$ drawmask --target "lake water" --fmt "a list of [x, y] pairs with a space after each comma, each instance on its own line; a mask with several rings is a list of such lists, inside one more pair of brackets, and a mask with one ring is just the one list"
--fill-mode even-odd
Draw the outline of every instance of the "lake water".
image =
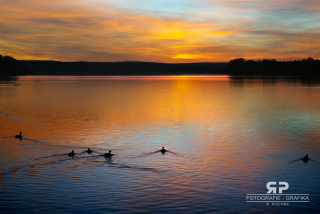
[[[27, 76], [0, 82], [0, 144], [1, 148], [0, 167], [0, 213], [210, 213], [276, 213], [319, 213], [320, 205], [320, 83], [288, 79], [236, 79], [225, 76], [91, 77], [71, 77]], [[289, 188], [282, 194], [308, 194], [309, 202], [292, 202], [275, 204], [263, 202], [247, 202], [247, 194], [267, 194], [266, 183], [271, 182], [288, 182]], [[301, 160], [295, 161], [307, 154], [312, 158], [307, 164]], [[106, 158], [102, 155], [110, 150], [115, 155], [111, 158]], [[158, 150], [163, 146], [170, 151], [163, 154]], [[73, 158], [66, 155], [72, 150], [77, 153]], [[21, 131], [23, 136], [21, 140], [14, 137]], [[94, 151], [90, 154], [86, 152], [88, 146]]]

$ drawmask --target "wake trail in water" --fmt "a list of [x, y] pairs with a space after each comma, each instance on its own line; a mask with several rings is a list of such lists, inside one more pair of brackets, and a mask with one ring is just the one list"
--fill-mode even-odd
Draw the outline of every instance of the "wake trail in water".
[[312, 162], [319, 163], [319, 162], [311, 158], [307, 161], [306, 162], [302, 160], [304, 159], [302, 158], [298, 158], [300, 159], [297, 159], [288, 163], [286, 166], [287, 166], [293, 163], [300, 161], [305, 162], [306, 165], [310, 160]]
[[[162, 173], [165, 171], [151, 167], [135, 166], [114, 162], [114, 160], [121, 160], [121, 156], [112, 157], [104, 157], [104, 153], [99, 152], [93, 148], [89, 154], [87, 148], [87, 147], [72, 146], [66, 145], [59, 145], [40, 140], [28, 138], [23, 138], [21, 139], [27, 142], [31, 142], [33, 146], [41, 145], [42, 146], [55, 147], [60, 150], [65, 150], [67, 153], [59, 154], [54, 154], [46, 156], [32, 159], [37, 162], [42, 162], [47, 161], [44, 163], [36, 163], [17, 166], [11, 168], [6, 172], [0, 174], [0, 180], [20, 170], [23, 170], [28, 168], [32, 168], [44, 166], [50, 166], [58, 164], [66, 163], [68, 161], [80, 161], [81, 164], [88, 165], [93, 164], [94, 166], [109, 167], [115, 167], [121, 169], [126, 169], [142, 171], [146, 171], [158, 173]], [[162, 153], [160, 149], [156, 151], [136, 156], [132, 156], [131, 158], [144, 157], [158, 153]], [[184, 157], [180, 154], [172, 151], [166, 150], [165, 154], [171, 154], [178, 157]], [[74, 156], [69, 156], [70, 149], [76, 152]], [[82, 150], [82, 151], [77, 153], [77, 150]], [[4, 138], [11, 138], [5, 136]], [[10, 114], [6, 116], [11, 116]], [[28, 145], [24, 143], [23, 145]]]
[[47, 142], [33, 139], [27, 138], [22, 138], [22, 140], [25, 140], [33, 143], [40, 144], [46, 146], [54, 146], [54, 145]]
[[9, 118], [13, 120], [24, 121], [29, 123], [30, 124], [38, 126], [41, 126], [42, 128], [51, 129], [50, 127], [45, 126], [41, 125], [30, 119], [27, 119], [12, 115], [4, 112], [0, 112], [0, 115], [5, 116], [3, 117]]
[[66, 145], [62, 145], [51, 143], [44, 141], [34, 139], [26, 138], [22, 138], [22, 140], [24, 140], [34, 143], [44, 146], [48, 146], [55, 147], [63, 149], [70, 149], [68, 150], [72, 149], [74, 150], [77, 149], [85, 149], [88, 147], [74, 146]]
[[199, 159], [195, 158], [191, 156], [186, 156], [180, 153], [177, 153], [169, 150], [165, 150], [167, 151], [163, 153], [161, 150], [155, 150], [157, 151], [146, 153], [144, 153], [140, 155], [136, 156], [136, 157], [141, 158], [147, 157], [157, 154], [161, 153], [159, 154], [164, 155], [172, 155], [178, 158], [183, 158], [186, 162], [187, 163], [193, 165], [191, 164], [199, 163]]
[[9, 113], [0, 112], [1, 115], [2, 113], [2, 116], [7, 117], [11, 119], [24, 120], [23, 118], [8, 114]]
[[[6, 172], [0, 174], [0, 180], [2, 180], [6, 177], [15, 173], [19, 171], [20, 170], [24, 170], [30, 168], [35, 168], [41, 166], [50, 166], [64, 163], [68, 161], [81, 161], [83, 165], [84, 164], [87, 165], [94, 164], [94, 166], [100, 166], [105, 167], [107, 162], [107, 167], [115, 167], [123, 169], [129, 169], [141, 171], [148, 171], [157, 173], [161, 173], [165, 172], [165, 171], [150, 167], [130, 166], [132, 165], [117, 163], [113, 162], [113, 158], [109, 157], [105, 158], [104, 154], [94, 151], [90, 154], [88, 154], [86, 150], [82, 152], [78, 153], [71, 157], [70, 157], [68, 153], [62, 154], [56, 154], [38, 158], [34, 159], [36, 161], [41, 161], [45, 159], [53, 159], [44, 163], [24, 164], [26, 165], [17, 166], [9, 168]], [[94, 153], [94, 155], [90, 155], [93, 153]]]
[[59, 159], [61, 160], [48, 161], [50, 162], [34, 164], [29, 164], [13, 167], [10, 168], [7, 172], [3, 173], [0, 174], [0, 180], [4, 179], [7, 176], [12, 175], [12, 174], [17, 172], [17, 171], [29, 168], [34, 168], [40, 166], [44, 166], [58, 164], [62, 163], [66, 161], [68, 161], [68, 159]]
[[[56, 154], [48, 156], [46, 156], [33, 159], [35, 160], [39, 160], [51, 158], [58, 157], [64, 157], [66, 156], [71, 157], [76, 160], [79, 159], [84, 159], [95, 158], [104, 156], [104, 154], [96, 151], [94, 150], [93, 149], [90, 155], [87, 151], [83, 151], [79, 153], [74, 153], [74, 155], [72, 156], [69, 155], [69, 153], [60, 154]], [[86, 156], [83, 156], [84, 155]]]
[[138, 170], [145, 171], [149, 171], [159, 173], [163, 172], [164, 171], [155, 168], [149, 167], [145, 167], [133, 166], [122, 164], [114, 163], [110, 163], [110, 166], [115, 167], [129, 169]]
[[16, 85], [13, 84], [0, 84], [1, 87], [12, 87]]
[[[4, 138], [2, 139], [7, 138], [12, 138], [12, 135], [11, 137], [5, 136], [4, 137], [0, 137], [0, 138]], [[13, 135], [13, 137], [14, 137], [14, 136]]]
[[169, 153], [179, 157], [183, 157], [183, 155], [172, 151], [166, 150], [166, 152], [164, 153], [161, 152], [161, 150], [157, 150], [157, 151], [147, 153], [143, 153], [143, 154], [136, 156], [139, 157], [146, 157], [154, 154], [161, 153], [164, 155], [167, 153]]
[[[149, 167], [131, 166], [126, 164], [116, 163], [111, 160], [113, 159], [109, 159], [109, 158], [104, 161], [96, 161], [92, 162], [95, 163], [95, 166], [108, 167], [114, 167], [122, 169], [136, 170], [141, 171], [147, 171], [157, 173], [163, 173], [167, 171], [157, 169], [155, 168]], [[105, 164], [107, 163], [108, 165]]]
[[19, 166], [11, 167], [7, 172], [1, 173], [0, 174], [0, 180], [7, 176], [17, 172], [17, 171], [22, 170], [28, 168], [34, 168], [40, 166], [49, 166], [63, 163], [67, 161], [87, 160], [92, 160], [103, 157], [103, 154], [95, 151], [92, 151], [92, 153], [98, 154], [96, 155], [80, 156], [87, 153], [87, 151], [83, 151], [71, 157], [70, 158], [69, 153], [61, 154], [56, 154], [38, 158], [34, 159], [36, 161], [46, 159], [53, 159], [55, 160], [50, 160], [44, 163], [27, 164]]
[[[104, 153], [101, 153], [94, 150], [93, 149], [90, 155], [86, 150], [72, 156], [65, 160], [70, 160], [70, 158], [75, 161], [83, 161], [82, 164], [89, 165], [94, 164], [94, 166], [98, 166], [105, 167], [107, 162], [107, 167], [115, 167], [125, 169], [129, 169], [143, 171], [148, 171], [157, 173], [161, 173], [165, 172], [165, 171], [150, 167], [132, 166], [127, 164], [123, 164], [114, 162], [114, 159], [119, 159], [116, 157], [104, 157]], [[39, 159], [56, 157], [67, 156], [69, 155], [67, 154], [56, 154], [50, 156], [39, 158]], [[46, 165], [55, 164], [56, 163], [55, 161], [51, 161], [46, 164]], [[45, 165], [45, 164], [41, 164], [44, 165]]]

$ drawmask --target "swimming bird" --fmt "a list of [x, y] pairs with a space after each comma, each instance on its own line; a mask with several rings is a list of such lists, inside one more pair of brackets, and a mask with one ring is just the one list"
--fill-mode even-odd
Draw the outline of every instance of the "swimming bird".
[[308, 154], [307, 154], [302, 158], [300, 158], [296, 160], [289, 162], [288, 165], [295, 162], [299, 161], [303, 161], [304, 163], [308, 163], [308, 161], [319, 162], [313, 159], [308, 157]]
[[160, 151], [164, 154], [164, 153], [168, 150], [164, 149], [164, 145]]
[[20, 140], [23, 136], [21, 134], [22, 132], [20, 130], [20, 134], [15, 136], [15, 138], [20, 138]]
[[305, 154], [307, 155], [302, 158], [303, 162], [309, 162], [307, 161], [311, 159], [308, 157], [308, 154]]
[[75, 154], [73, 149], [72, 152], [71, 152], [68, 154], [70, 157], [75, 155], [76, 153]]
[[106, 158], [109, 157], [113, 156], [115, 154], [111, 154], [111, 150], [109, 150], [109, 153], [105, 153], [104, 155]]
[[88, 154], [92, 153], [92, 150], [90, 148], [88, 148], [87, 153], [90, 153]]

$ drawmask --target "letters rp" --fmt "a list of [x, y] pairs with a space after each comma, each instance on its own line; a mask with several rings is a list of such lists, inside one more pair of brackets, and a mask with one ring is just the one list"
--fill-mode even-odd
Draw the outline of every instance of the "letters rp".
[[[277, 193], [277, 186], [273, 187], [270, 186], [273, 185], [277, 185], [277, 182], [268, 182], [266, 185], [266, 186], [268, 190], [267, 194], [272, 193]], [[282, 193], [283, 190], [287, 190], [289, 188], [289, 184], [286, 182], [279, 182], [279, 188], [278, 186], [279, 192], [280, 193]], [[280, 186], [280, 185], [284, 185], [285, 186]]]

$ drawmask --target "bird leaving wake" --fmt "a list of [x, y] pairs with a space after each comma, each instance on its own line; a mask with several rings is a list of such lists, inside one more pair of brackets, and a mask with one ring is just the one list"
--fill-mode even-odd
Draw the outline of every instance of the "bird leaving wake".
[[288, 163], [288, 165], [295, 162], [302, 161], [305, 163], [308, 163], [308, 161], [319, 162], [314, 160], [313, 159], [308, 157], [308, 154], [307, 154], [302, 158], [300, 158], [295, 160]]

